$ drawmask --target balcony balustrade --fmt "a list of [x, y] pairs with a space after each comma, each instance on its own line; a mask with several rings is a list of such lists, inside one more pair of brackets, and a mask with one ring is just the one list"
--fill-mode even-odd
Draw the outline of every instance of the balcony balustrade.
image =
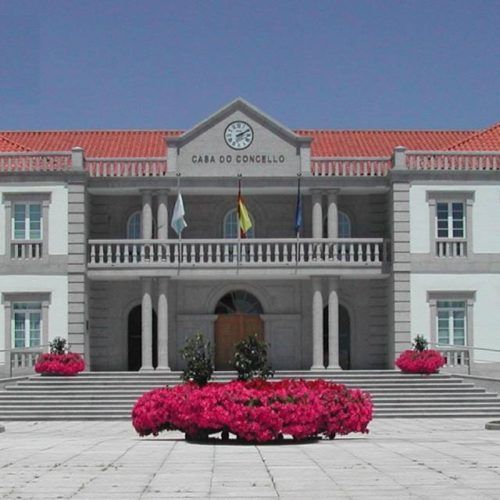
[[388, 241], [381, 238], [361, 239], [243, 239], [238, 241], [233, 239], [139, 240], [89, 240], [89, 252], [88, 269], [160, 267], [170, 269], [234, 269], [303, 268], [328, 267], [379, 268], [388, 261]]
[[441, 238], [436, 241], [436, 256], [446, 258], [467, 257], [467, 242], [465, 239], [449, 238]]
[[11, 243], [11, 259], [16, 260], [37, 260], [41, 259], [43, 255], [42, 253], [43, 245], [42, 241], [24, 240], [12, 240]]

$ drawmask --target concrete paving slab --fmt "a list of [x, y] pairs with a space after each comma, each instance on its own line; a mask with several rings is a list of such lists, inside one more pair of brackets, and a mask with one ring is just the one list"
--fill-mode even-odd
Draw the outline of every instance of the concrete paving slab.
[[485, 430], [486, 419], [387, 419], [372, 422], [370, 434], [340, 437], [332, 441], [322, 440], [315, 443], [270, 446], [197, 444], [185, 442], [181, 433], [164, 433], [157, 438], [139, 438], [127, 422], [6, 422], [6, 432], [0, 435], [0, 499], [80, 499], [133, 500], [182, 498], [303, 499], [451, 498], [500, 499], [500, 433]]

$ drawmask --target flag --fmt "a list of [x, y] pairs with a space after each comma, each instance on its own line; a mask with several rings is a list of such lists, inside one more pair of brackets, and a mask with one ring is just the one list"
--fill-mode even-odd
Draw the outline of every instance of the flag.
[[297, 199], [296, 203], [295, 218], [294, 225], [295, 229], [295, 233], [297, 237], [299, 236], [302, 226], [303, 221], [302, 208], [302, 204], [300, 186], [300, 179], [299, 177], [298, 182]]
[[246, 238], [247, 233], [253, 226], [242, 196], [241, 193], [241, 180], [239, 183], [238, 192], [237, 205], [237, 209], [239, 224], [240, 235], [242, 238]]
[[185, 214], [184, 206], [182, 196], [179, 191], [175, 204], [172, 217], [171, 224], [172, 229], [180, 236], [182, 232], [187, 226], [187, 224], [184, 218]]

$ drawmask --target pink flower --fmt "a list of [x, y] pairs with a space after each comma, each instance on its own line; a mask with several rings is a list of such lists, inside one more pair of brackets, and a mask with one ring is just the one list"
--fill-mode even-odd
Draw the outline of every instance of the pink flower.
[[407, 373], [415, 373], [428, 374], [437, 373], [441, 367], [445, 365], [445, 359], [439, 352], [431, 349], [421, 351], [413, 350], [407, 350], [401, 353], [395, 363], [397, 367], [401, 369], [402, 372]]
[[46, 374], [70, 376], [77, 374], [85, 369], [85, 363], [83, 358], [77, 353], [54, 354], [48, 353], [41, 353], [38, 358], [34, 368], [37, 373]]
[[201, 387], [190, 383], [168, 388], [156, 389], [145, 394], [136, 402], [132, 412], [133, 426], [140, 435], [156, 435], [163, 430], [179, 430], [190, 436], [201, 436], [226, 431], [236, 435], [239, 439], [251, 442], [267, 442], [276, 440], [285, 434], [299, 440], [322, 435], [332, 437], [336, 434], [346, 434], [352, 432], [368, 432], [367, 427], [372, 418], [373, 407], [369, 395], [357, 389], [351, 390], [342, 385], [324, 381], [285, 380], [276, 383], [261, 380], [235, 381], [226, 384], [211, 383]]

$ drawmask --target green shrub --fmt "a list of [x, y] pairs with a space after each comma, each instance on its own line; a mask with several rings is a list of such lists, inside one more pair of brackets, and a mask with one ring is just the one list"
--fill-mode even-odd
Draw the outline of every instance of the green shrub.
[[266, 379], [275, 375], [268, 365], [267, 356], [267, 344], [259, 339], [257, 335], [253, 334], [236, 344], [233, 365], [238, 373], [238, 380], [248, 380], [257, 377]]
[[212, 354], [212, 350], [209, 341], [205, 342], [204, 337], [202, 333], [197, 333], [196, 335], [189, 338], [184, 347], [179, 351], [186, 363], [186, 367], [183, 372], [182, 379], [186, 381], [192, 381], [201, 386], [205, 385], [210, 379], [213, 373]]
[[50, 353], [53, 354], [64, 354], [68, 352], [69, 352], [69, 344], [67, 344], [67, 340], [65, 338], [57, 336], [49, 343], [50, 349]]
[[413, 349], [416, 351], [420, 352], [425, 351], [428, 347], [428, 341], [421, 335], [417, 335], [414, 339], [413, 345]]

